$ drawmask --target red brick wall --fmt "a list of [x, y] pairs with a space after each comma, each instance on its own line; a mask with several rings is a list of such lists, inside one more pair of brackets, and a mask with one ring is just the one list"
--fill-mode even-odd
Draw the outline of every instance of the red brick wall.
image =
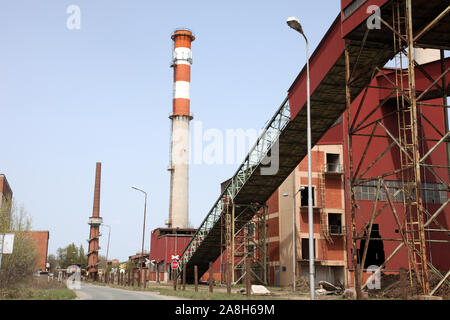
[[49, 231], [27, 231], [26, 233], [25, 231], [25, 236], [35, 243], [37, 250], [38, 257], [36, 269], [43, 271], [46, 271], [47, 256], [48, 250]]
[[275, 218], [268, 219], [267, 222], [268, 227], [267, 230], [267, 236], [268, 238], [273, 237], [275, 237], [279, 235], [279, 218], [277, 217], [273, 217]]
[[[311, 153], [312, 163], [311, 170], [314, 172], [322, 172], [324, 168], [325, 162], [325, 156], [324, 152], [320, 151], [313, 151], [312, 149]], [[298, 171], [308, 171], [308, 164], [307, 157], [305, 157], [298, 167]]]
[[[300, 220], [300, 232], [308, 232], [308, 212], [307, 207], [305, 207], [301, 209]], [[316, 233], [320, 233], [320, 211], [314, 208], [313, 213], [313, 232]]]
[[273, 242], [269, 243], [268, 247], [268, 251], [269, 261], [278, 261], [280, 260], [279, 249], [279, 242], [277, 241], [275, 242]]
[[268, 211], [267, 212], [268, 214], [278, 212], [279, 210], [279, 205], [278, 188], [272, 195], [266, 203], [268, 207]]
[[325, 181], [325, 207], [330, 208], [344, 208], [343, 206], [342, 195], [343, 188], [342, 181], [339, 176], [339, 178], [327, 178]]

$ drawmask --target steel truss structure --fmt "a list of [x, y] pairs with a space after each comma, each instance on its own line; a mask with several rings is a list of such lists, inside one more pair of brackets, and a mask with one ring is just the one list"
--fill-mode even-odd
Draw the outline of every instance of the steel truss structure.
[[[448, 175], [449, 165], [448, 160], [445, 166], [432, 164], [429, 157], [445, 144], [448, 152], [449, 136], [447, 117], [447, 83], [446, 76], [450, 69], [445, 69], [444, 48], [436, 48], [441, 50], [441, 74], [435, 79], [414, 60], [414, 48], [419, 46], [424, 48], [428, 47], [422, 38], [431, 30], [450, 12], [450, 5], [446, 8], [421, 30], [413, 30], [412, 0], [391, 1], [390, 12], [378, 17], [384, 29], [392, 33], [392, 53], [394, 65], [388, 76], [386, 69], [375, 67], [371, 71], [372, 77], [381, 76], [390, 87], [377, 88], [390, 91], [387, 97], [383, 100], [364, 117], [360, 116], [370, 86], [365, 87], [361, 101], [355, 113], [351, 113], [351, 105], [355, 83], [358, 76], [367, 71], [367, 66], [358, 65], [361, 55], [367, 47], [379, 45], [372, 40], [368, 41], [371, 30], [367, 29], [362, 39], [346, 39], [345, 57], [346, 79], [346, 95], [348, 135], [348, 172], [351, 216], [352, 248], [352, 259], [354, 282], [357, 293], [357, 298], [361, 298], [361, 291], [369, 281], [362, 283], [363, 271], [367, 256], [369, 242], [376, 239], [371, 237], [374, 220], [382, 214], [392, 214], [400, 234], [400, 239], [380, 239], [386, 241], [395, 241], [400, 242], [396, 248], [385, 260], [378, 270], [383, 270], [388, 262], [397, 254], [403, 246], [407, 249], [408, 261], [411, 283], [415, 276], [423, 295], [433, 295], [443, 283], [450, 284], [449, 278], [450, 272], [444, 275], [429, 261], [427, 244], [434, 242], [450, 243], [450, 231], [437, 221], [437, 217], [448, 207], [450, 187]], [[358, 188], [363, 187], [375, 189], [375, 197], [369, 221], [364, 221], [362, 228], [356, 229], [356, 219], [362, 217], [356, 195]], [[398, 168], [390, 169], [382, 174], [370, 175], [371, 169], [377, 166], [388, 152], [398, 149]], [[426, 116], [426, 108], [444, 108], [446, 121], [445, 133], [438, 129]], [[369, 164], [364, 162], [370, 148], [381, 141], [388, 142], [388, 147], [383, 151]], [[427, 192], [444, 193], [447, 199], [435, 206], [429, 206], [426, 197]], [[354, 138], [362, 136], [368, 139], [361, 156], [356, 157], [353, 151]], [[415, 81], [417, 73], [422, 73], [430, 82], [426, 90], [417, 90]], [[372, 116], [389, 101], [397, 107], [375, 120]], [[439, 139], [430, 139], [424, 135], [422, 127], [425, 123], [433, 128]], [[396, 132], [386, 126], [384, 120], [389, 118], [395, 119], [398, 128]], [[430, 272], [440, 277], [441, 281], [434, 288], [430, 288]], [[442, 96], [442, 104], [431, 104], [423, 101]], [[432, 233], [448, 236], [445, 240], [433, 240]], [[357, 243], [360, 239], [365, 241], [358, 258]], [[432, 184], [426, 181], [430, 174], [433, 178]], [[401, 180], [398, 184], [392, 185], [391, 180]], [[432, 143], [431, 147], [425, 149], [424, 145]]]
[[[247, 270], [250, 270], [252, 282], [267, 285], [267, 266], [266, 219], [267, 205], [253, 204], [243, 205], [233, 204], [226, 207], [225, 214], [221, 218], [222, 242], [221, 240], [222, 252], [226, 251], [226, 260], [225, 267], [221, 269], [221, 278], [223, 282], [228, 281], [233, 285], [240, 283], [247, 277]], [[236, 207], [244, 209], [236, 215]], [[251, 221], [246, 217], [252, 215]], [[246, 263], [250, 263], [250, 267], [248, 269]]]
[[[198, 251], [201, 246], [207, 251], [212, 248], [206, 248], [206, 246], [213, 246], [217, 243], [219, 247], [221, 246], [220, 239], [216, 240], [217, 234], [221, 234], [221, 218], [232, 206], [239, 215], [239, 219], [234, 221], [236, 226], [245, 221], [250, 222], [256, 212], [252, 213], [244, 208], [247, 206], [252, 207], [256, 204], [238, 205], [235, 202], [237, 197], [251, 177], [256, 176], [257, 169], [262, 170], [260, 166], [269, 164], [268, 158], [268, 154], [278, 150], [278, 139], [285, 128], [291, 121], [290, 106], [287, 98], [286, 98], [268, 123], [252, 148], [218, 199], [213, 206], [193, 237], [184, 250], [180, 261], [179, 276], [181, 271]], [[240, 231], [244, 225], [240, 225], [236, 230]], [[205, 271], [200, 269], [200, 274]], [[213, 251], [218, 248], [213, 247]], [[264, 265], [264, 271], [267, 266]], [[188, 272], [188, 281], [190, 276]]]

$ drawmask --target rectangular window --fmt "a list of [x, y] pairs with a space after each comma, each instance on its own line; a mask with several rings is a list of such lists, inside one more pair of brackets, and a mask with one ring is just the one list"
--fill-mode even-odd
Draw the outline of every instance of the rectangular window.
[[[447, 199], [446, 187], [444, 184], [434, 183], [422, 183], [422, 189], [421, 191], [423, 202], [431, 204], [443, 204]], [[367, 181], [355, 187], [355, 197], [359, 200], [369, 200], [374, 201], [376, 197], [377, 187], [377, 181]], [[401, 181], [394, 181], [386, 180], [385, 183], [388, 188], [392, 201], [397, 202], [403, 202], [403, 189]], [[382, 186], [379, 193], [379, 200], [383, 201], [387, 201], [387, 196]], [[408, 201], [408, 198], [415, 199], [415, 192], [412, 192], [411, 195], [405, 195]]]
[[[301, 187], [303, 188], [300, 193], [301, 193], [301, 206], [304, 207], [308, 206], [308, 187]], [[312, 206], [315, 206], [315, 187], [312, 187]]]
[[254, 234], [255, 226], [253, 224], [249, 224], [247, 227], [248, 236], [253, 236]]
[[344, 16], [345, 19], [352, 15], [355, 12], [368, 0], [355, 0], [351, 3], [343, 10]]
[[332, 234], [342, 234], [342, 214], [336, 213], [329, 213], [328, 216], [328, 222], [329, 232]]
[[[303, 260], [309, 260], [309, 239], [307, 238], [303, 238], [305, 239], [301, 239], [302, 257]], [[314, 259], [316, 256], [316, 242], [315, 238], [313, 242], [314, 254]]]
[[246, 248], [248, 249], [248, 253], [249, 257], [253, 257], [252, 258], [254, 257], [254, 252], [255, 254], [254, 246], [252, 245], [250, 245]]
[[338, 154], [327, 153], [326, 156], [326, 171], [329, 172], [341, 172], [340, 167], [340, 155]]

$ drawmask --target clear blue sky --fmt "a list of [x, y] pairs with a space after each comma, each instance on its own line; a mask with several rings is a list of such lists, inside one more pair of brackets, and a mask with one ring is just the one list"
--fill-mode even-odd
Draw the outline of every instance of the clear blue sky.
[[[0, 3], [0, 107], [1, 135], [0, 172], [6, 174], [17, 201], [24, 206], [33, 219], [34, 230], [50, 230], [49, 254], [72, 242], [86, 246], [89, 233], [87, 222], [92, 213], [95, 163], [102, 162], [101, 211], [104, 222], [112, 226], [110, 257], [123, 260], [140, 250], [142, 233], [143, 195], [131, 189], [130, 185], [137, 185], [149, 193], [146, 250], [149, 246], [149, 230], [162, 226], [168, 217], [169, 193], [169, 142], [170, 122], [168, 115], [172, 106], [172, 70], [169, 66], [172, 54], [171, 32], [178, 27], [189, 27], [198, 36], [192, 47], [194, 59], [192, 70], [191, 108], [196, 120], [201, 120], [205, 129], [260, 129], [273, 114], [285, 97], [289, 87], [304, 64], [304, 40], [286, 25], [286, 18], [293, 15], [299, 17], [314, 49], [338, 13], [340, 1], [316, 1], [134, 1], [70, 0], [37, 1], [5, 0]], [[195, 228], [199, 225], [219, 195], [220, 183], [234, 173], [238, 165], [201, 165], [190, 166], [190, 219]], [[81, 8], [81, 30], [67, 30], [67, 7], [74, 4]], [[105, 254], [107, 237], [103, 237], [101, 254]]]

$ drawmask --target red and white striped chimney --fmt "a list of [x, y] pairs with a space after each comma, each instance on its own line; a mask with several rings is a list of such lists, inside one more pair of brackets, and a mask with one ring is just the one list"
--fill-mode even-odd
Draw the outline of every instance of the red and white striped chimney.
[[192, 32], [186, 29], [176, 29], [171, 37], [174, 42], [173, 59], [172, 66], [174, 70], [173, 103], [173, 111], [169, 118], [172, 120], [171, 151], [171, 164], [169, 169], [171, 173], [170, 205], [168, 226], [174, 228], [185, 228], [188, 224], [188, 186], [189, 176], [188, 172], [189, 166], [189, 123], [193, 118], [190, 113], [190, 71], [192, 62], [191, 43], [195, 38]]

